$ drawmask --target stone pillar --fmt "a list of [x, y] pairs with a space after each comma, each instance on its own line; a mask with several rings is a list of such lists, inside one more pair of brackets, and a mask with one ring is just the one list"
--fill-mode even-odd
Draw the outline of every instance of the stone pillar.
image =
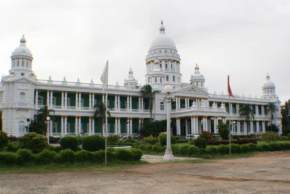
[[64, 134], [64, 118], [65, 117], [61, 116], [61, 136], [64, 136], [65, 132]]
[[236, 114], [239, 115], [240, 106], [241, 105], [237, 103], [236, 106]]
[[38, 90], [36, 90], [35, 95], [35, 106], [37, 110], [38, 108]]
[[261, 105], [261, 112], [264, 117], [265, 115], [265, 110], [263, 105]]
[[196, 120], [195, 117], [191, 117], [191, 132], [192, 136], [195, 135], [196, 129], [195, 130], [196, 124], [195, 125]]
[[78, 135], [78, 117], [75, 117], [75, 134]]
[[115, 127], [114, 131], [115, 135], [118, 135], [119, 128], [118, 127], [118, 122], [119, 118], [116, 117], [115, 120]]
[[208, 127], [207, 118], [205, 117], [202, 119], [203, 123], [203, 131], [208, 131]]
[[253, 126], [253, 121], [250, 121], [250, 133], [253, 134], [254, 133]]
[[256, 121], [256, 133], [259, 134], [260, 132], [260, 130], [259, 121]]
[[81, 117], [79, 117], [78, 120], [78, 129], [80, 136], [82, 134], [83, 130], [82, 131], [81, 121]]
[[96, 119], [92, 118], [92, 133], [94, 136], [95, 132], [95, 120]]
[[[92, 120], [90, 116], [89, 118], [89, 127], [88, 132], [90, 136], [92, 133]], [[90, 97], [90, 99], [91, 99], [91, 98]]]
[[199, 117], [195, 117], [195, 134], [198, 135], [199, 133], [199, 126], [198, 121], [199, 123], [198, 118]]
[[217, 134], [218, 134], [218, 119], [216, 118], [214, 118], [214, 133]]
[[78, 98], [79, 104], [79, 109], [82, 109], [81, 98], [81, 93], [79, 93], [79, 100]]
[[255, 116], [258, 116], [259, 114], [259, 112], [258, 105], [255, 105], [255, 112], [256, 112]]
[[51, 91], [50, 94], [50, 107], [53, 107], [53, 91]]
[[61, 109], [65, 108], [64, 107], [65, 101], [64, 97], [65, 99], [64, 94], [64, 92], [61, 92]]
[[234, 113], [233, 112], [232, 103], [229, 103], [229, 113], [230, 115]]
[[67, 117], [65, 115], [64, 120], [64, 133], [66, 136], [67, 132]]
[[265, 121], [262, 121], [262, 132], [265, 133], [266, 129], [265, 125]]
[[131, 110], [130, 109], [130, 100], [128, 95], [127, 97], [127, 111]]
[[64, 108], [67, 109], [67, 92], [64, 93], [65, 97]]
[[79, 94], [77, 92], [76, 95], [75, 101], [76, 103], [75, 102], [76, 109], [79, 109]]
[[180, 119], [178, 118], [176, 118], [176, 132], [179, 137], [181, 134], [180, 123]]
[[246, 121], [242, 121], [244, 122], [243, 128], [244, 126], [244, 135], [247, 135], [248, 134], [247, 129], [248, 131], [247, 126], [247, 122]]
[[92, 108], [96, 107], [95, 106], [95, 100], [93, 92], [91, 95], [92, 99], [91, 102], [92, 100], [91, 104], [92, 102]]
[[117, 99], [118, 103], [117, 104], [117, 110], [120, 111], [120, 96], [118, 94]]
[[47, 94], [46, 105], [49, 109], [50, 107], [50, 93], [51, 92], [47, 91]]
[[237, 134], [240, 135], [241, 134], [240, 121], [237, 121]]
[[129, 96], [129, 111], [132, 111], [132, 96]]
[[89, 109], [92, 109], [92, 96], [90, 92], [89, 95]]
[[130, 137], [132, 134], [132, 118], [130, 118]]
[[[117, 110], [118, 104], [118, 99], [116, 95], [114, 97], [115, 101], [114, 102], [114, 109]], [[115, 127], [116, 129], [116, 126]]]

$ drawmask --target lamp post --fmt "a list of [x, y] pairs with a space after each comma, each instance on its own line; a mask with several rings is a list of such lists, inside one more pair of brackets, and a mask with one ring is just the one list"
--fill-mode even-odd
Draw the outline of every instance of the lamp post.
[[47, 141], [48, 145], [50, 143], [49, 134], [50, 136], [49, 125], [50, 117], [48, 116], [46, 117], [47, 129]]
[[166, 161], [174, 160], [174, 158], [171, 147], [171, 120], [170, 116], [171, 110], [171, 96], [172, 87], [170, 85], [166, 85], [164, 88], [165, 95], [166, 109], [167, 126], [167, 130], [166, 135], [167, 135], [166, 148], [165, 153], [163, 157], [163, 160], [168, 160]]

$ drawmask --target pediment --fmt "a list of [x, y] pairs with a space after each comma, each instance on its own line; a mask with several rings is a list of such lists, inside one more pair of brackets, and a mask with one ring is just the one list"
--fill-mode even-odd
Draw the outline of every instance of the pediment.
[[193, 96], [193, 97], [195, 96], [204, 98], [208, 98], [208, 94], [209, 95], [207, 91], [206, 90], [206, 89], [199, 88], [195, 86], [191, 85], [188, 85], [184, 87], [178, 89], [174, 92], [176, 96]]

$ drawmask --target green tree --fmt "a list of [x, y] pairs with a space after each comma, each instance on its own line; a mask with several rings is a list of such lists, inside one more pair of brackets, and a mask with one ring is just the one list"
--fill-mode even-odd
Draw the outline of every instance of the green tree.
[[106, 113], [109, 118], [111, 115], [109, 110], [107, 110], [106, 105], [102, 102], [99, 103], [95, 104], [94, 107], [95, 109], [94, 114], [94, 118], [100, 118], [102, 123], [104, 124], [105, 123]]
[[42, 107], [44, 108], [39, 109], [36, 115], [34, 115], [34, 119], [32, 120], [31, 121], [28, 127], [29, 132], [34, 132], [39, 134], [46, 135], [47, 131], [47, 117], [51, 115], [52, 111], [53, 113], [54, 111], [47, 108], [49, 107], [46, 106]]
[[247, 104], [241, 104], [239, 109], [239, 113], [241, 117], [242, 116], [248, 121], [253, 120], [254, 118], [254, 111], [251, 105]]
[[283, 135], [287, 135], [290, 134], [290, 100], [289, 100], [287, 102], [286, 100], [284, 107], [283, 105], [281, 111], [282, 119], [282, 125]]
[[225, 123], [219, 123], [217, 127], [218, 128], [220, 137], [224, 140], [228, 139], [229, 135], [229, 124]]
[[145, 85], [141, 88], [140, 93], [141, 91], [142, 96], [144, 99], [148, 99], [149, 106], [150, 116], [151, 120], [152, 118], [153, 105], [154, 93], [152, 87], [148, 84], [146, 85]]

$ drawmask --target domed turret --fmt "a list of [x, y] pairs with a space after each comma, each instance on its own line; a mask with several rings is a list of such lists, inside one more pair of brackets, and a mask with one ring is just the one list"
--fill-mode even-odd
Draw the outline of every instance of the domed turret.
[[193, 75], [191, 75], [191, 79], [190, 80], [191, 84], [195, 86], [200, 88], [204, 88], [205, 79], [203, 75], [201, 74], [199, 70], [199, 67], [196, 63], [195, 70], [195, 71]]
[[11, 64], [12, 62], [10, 73], [11, 74], [18, 76], [25, 76], [29, 75], [30, 76], [32, 75], [33, 77], [32, 68], [32, 62], [33, 58], [31, 53], [29, 49], [26, 46], [26, 40], [24, 36], [22, 36], [19, 47], [18, 47], [12, 52], [11, 59]]
[[174, 41], [168, 36], [167, 37], [165, 27], [164, 25], [162, 20], [159, 30], [159, 34], [152, 43], [149, 49], [148, 53], [146, 57], [146, 63], [147, 69], [146, 80], [147, 84], [150, 84], [154, 89], [158, 90], [162, 90], [163, 85], [167, 85], [169, 84], [174, 86], [180, 84], [181, 80], [180, 67], [180, 57], [177, 51]]
[[133, 70], [130, 68], [129, 72], [128, 79], [125, 79], [124, 84], [125, 87], [135, 89], [133, 88], [137, 88], [138, 84], [137, 80], [135, 79], [133, 74]]
[[263, 90], [263, 94], [265, 98], [274, 98], [276, 97], [275, 88], [275, 84], [270, 80], [270, 76], [268, 73], [266, 77], [266, 82], [264, 84], [262, 88]]

